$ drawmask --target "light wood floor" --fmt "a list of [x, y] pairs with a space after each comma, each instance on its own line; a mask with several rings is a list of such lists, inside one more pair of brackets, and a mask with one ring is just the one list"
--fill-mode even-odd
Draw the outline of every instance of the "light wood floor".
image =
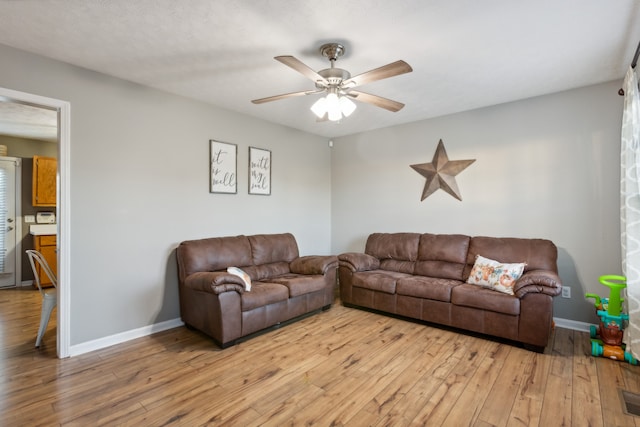
[[182, 327], [62, 361], [55, 358], [55, 314], [40, 349], [33, 348], [39, 319], [39, 295], [30, 289], [0, 290], [0, 311], [2, 350], [0, 357], [0, 426], [66, 425], [196, 426], [200, 425], [277, 426], [290, 425], [403, 426], [407, 425], [452, 426], [640, 426], [640, 418], [624, 414], [618, 390], [623, 389], [640, 394], [640, 367], [590, 356], [588, 334], [557, 328], [546, 354], [537, 354], [507, 344], [335, 305], [329, 310], [221, 351], [207, 337]]

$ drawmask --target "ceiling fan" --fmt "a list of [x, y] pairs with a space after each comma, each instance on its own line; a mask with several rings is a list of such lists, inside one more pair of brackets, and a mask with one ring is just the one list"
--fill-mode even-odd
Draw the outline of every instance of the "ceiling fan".
[[353, 89], [361, 85], [407, 73], [412, 71], [411, 66], [404, 61], [400, 60], [352, 77], [348, 71], [335, 67], [336, 60], [344, 54], [345, 50], [344, 46], [338, 43], [328, 43], [321, 46], [319, 50], [322, 55], [330, 60], [331, 67], [317, 72], [312, 69], [293, 56], [278, 56], [273, 58], [300, 73], [315, 83], [316, 90], [294, 92], [252, 100], [253, 104], [259, 104], [297, 96], [327, 93], [326, 97], [321, 98], [314, 103], [311, 109], [321, 121], [327, 120], [336, 121], [348, 116], [355, 110], [356, 106], [350, 99], [371, 104], [396, 113], [405, 106], [402, 103]]

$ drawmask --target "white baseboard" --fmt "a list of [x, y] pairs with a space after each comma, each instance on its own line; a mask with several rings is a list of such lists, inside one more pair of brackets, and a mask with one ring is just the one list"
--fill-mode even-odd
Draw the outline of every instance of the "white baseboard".
[[182, 326], [185, 324], [178, 318], [177, 318], [136, 329], [79, 344], [70, 346], [69, 353], [71, 357], [79, 355], [129, 341], [134, 339], [143, 337], [166, 330]]
[[554, 317], [554, 321], [557, 328], [558, 327], [579, 331], [586, 332], [590, 332], [590, 328], [591, 324], [589, 323], [578, 321], [568, 319], [558, 318]]
[[29, 280], [27, 281], [23, 281], [19, 284], [16, 286], [21, 287], [25, 287], [32, 286], [34, 285], [33, 280]]

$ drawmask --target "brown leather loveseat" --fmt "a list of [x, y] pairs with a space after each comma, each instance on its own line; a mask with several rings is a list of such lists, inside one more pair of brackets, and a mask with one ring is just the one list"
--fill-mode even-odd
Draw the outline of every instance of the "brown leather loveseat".
[[[560, 293], [562, 287], [557, 271], [557, 248], [550, 240], [538, 239], [501, 238], [409, 233], [374, 233], [369, 236], [363, 253], [346, 253], [339, 255], [339, 279], [341, 300], [345, 306], [366, 308], [504, 338], [520, 342], [532, 350], [542, 351], [547, 344], [553, 326], [553, 313], [552, 298]], [[473, 271], [473, 277], [481, 281], [494, 271], [493, 267], [484, 270], [480, 264], [474, 269], [478, 256], [502, 263], [519, 263], [522, 275], [517, 280], [505, 283], [502, 291], [467, 283]], [[502, 283], [503, 275], [497, 278]]]
[[[293, 234], [278, 234], [211, 238], [181, 242], [177, 250], [181, 318], [186, 325], [201, 331], [210, 336], [222, 348], [235, 344], [237, 339], [320, 309], [328, 309], [332, 304], [336, 280], [337, 258], [333, 256], [309, 256], [299, 257], [298, 247]], [[228, 267], [239, 267], [251, 277], [250, 291], [241, 277], [226, 272]]]

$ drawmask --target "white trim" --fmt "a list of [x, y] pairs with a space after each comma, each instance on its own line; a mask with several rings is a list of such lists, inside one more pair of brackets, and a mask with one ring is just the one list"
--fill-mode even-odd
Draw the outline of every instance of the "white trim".
[[567, 319], [553, 317], [556, 327], [558, 327], [584, 332], [590, 332], [590, 328], [591, 324], [589, 323]]
[[71, 217], [70, 208], [70, 167], [71, 163], [70, 154], [70, 105], [67, 101], [60, 106], [59, 113], [58, 183], [57, 221], [58, 225], [57, 241], [58, 257], [58, 281], [59, 285], [58, 294], [58, 358], [70, 357], [71, 305], [71, 289], [70, 285], [71, 271], [71, 245], [70, 238], [71, 234], [70, 221]]
[[113, 335], [79, 344], [71, 346], [69, 356], [75, 356], [126, 342], [135, 339], [151, 335], [160, 332], [182, 326], [185, 324], [178, 318], [150, 325]]
[[15, 262], [15, 273], [14, 273], [16, 288], [22, 281], [22, 239], [17, 237], [22, 235], [22, 162], [20, 158], [14, 158], [16, 171], [15, 178], [15, 189], [17, 194], [15, 194], [15, 218], [16, 240], [15, 249], [16, 253]]
[[57, 354], [59, 358], [69, 357], [70, 337], [71, 326], [70, 321], [70, 271], [70, 184], [69, 179], [70, 173], [70, 106], [69, 102], [13, 90], [0, 87], [0, 100], [15, 102], [46, 108], [58, 111], [59, 120], [58, 133], [59, 138], [58, 145], [58, 199], [57, 208], [58, 228], [57, 232], [58, 266], [58, 285], [57, 294], [58, 298], [57, 321]]

